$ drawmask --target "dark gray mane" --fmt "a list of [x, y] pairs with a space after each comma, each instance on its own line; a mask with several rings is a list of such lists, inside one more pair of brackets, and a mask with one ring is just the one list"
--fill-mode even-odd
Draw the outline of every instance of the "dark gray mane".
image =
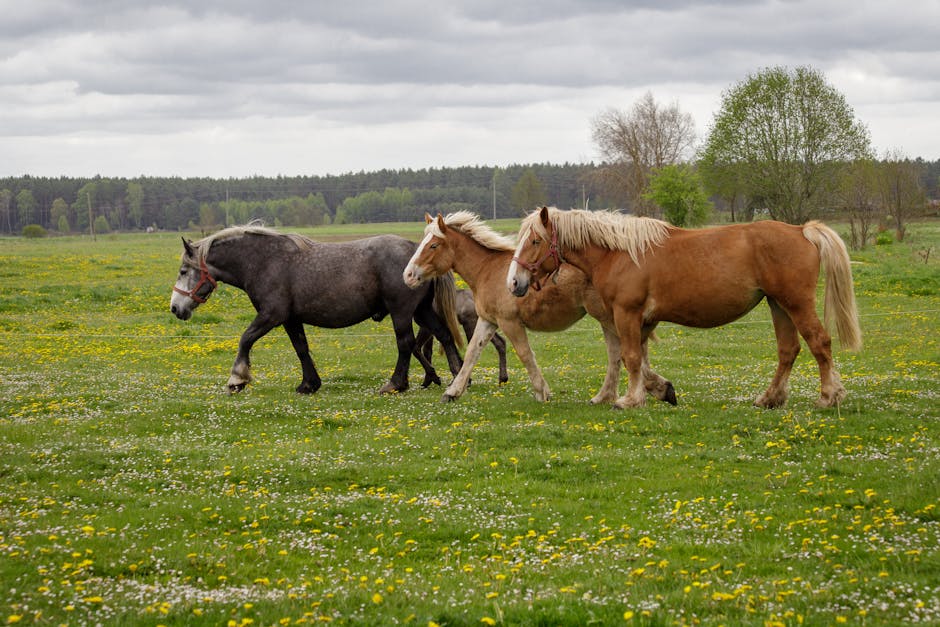
[[196, 260], [205, 258], [210, 248], [215, 242], [235, 239], [250, 234], [282, 238], [294, 244], [299, 250], [311, 247], [315, 242], [307, 237], [296, 234], [283, 234], [273, 229], [266, 227], [258, 221], [253, 221], [246, 225], [234, 226], [223, 229], [197, 241], [192, 244], [195, 253]]

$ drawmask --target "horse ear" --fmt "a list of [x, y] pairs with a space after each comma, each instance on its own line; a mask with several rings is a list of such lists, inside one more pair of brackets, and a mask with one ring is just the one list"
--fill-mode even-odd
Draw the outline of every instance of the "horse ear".
[[433, 220], [434, 220], [430, 214], [426, 212], [425, 214], [425, 218], [426, 224], [431, 224]]
[[550, 221], [549, 216], [549, 211], [547, 206], [543, 206], [540, 210], [540, 220], [543, 226], [548, 227]]
[[184, 246], [185, 254], [190, 257], [194, 257], [195, 255], [193, 244], [185, 238], [181, 238]]
[[446, 225], [443, 217], [442, 214], [438, 213], [437, 218], [436, 217], [438, 227], [442, 233], [446, 231]]

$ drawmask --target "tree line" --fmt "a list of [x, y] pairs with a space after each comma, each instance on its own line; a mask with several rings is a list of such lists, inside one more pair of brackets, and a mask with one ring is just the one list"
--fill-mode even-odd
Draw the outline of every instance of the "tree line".
[[158, 229], [162, 230], [205, 229], [257, 219], [279, 226], [312, 226], [327, 223], [349, 223], [422, 220], [425, 212], [434, 214], [466, 209], [487, 217], [516, 217], [539, 204], [552, 204], [563, 207], [581, 207], [587, 202], [604, 204], [601, 187], [591, 175], [597, 169], [593, 164], [557, 164], [512, 165], [500, 168], [477, 166], [446, 168], [387, 170], [320, 176], [292, 176], [233, 178], [226, 179], [163, 177], [115, 178], [56, 178], [28, 176], [0, 179], [0, 233], [19, 233], [27, 224], [61, 232]]

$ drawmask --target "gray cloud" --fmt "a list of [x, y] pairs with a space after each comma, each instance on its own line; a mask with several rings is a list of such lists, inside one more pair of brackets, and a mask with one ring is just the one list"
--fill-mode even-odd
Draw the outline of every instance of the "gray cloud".
[[[932, 159], [940, 156], [929, 141], [940, 96], [940, 60], [934, 25], [940, 21], [940, 5], [928, 0], [897, 6], [879, 2], [815, 2], [536, 0], [508, 3], [491, 0], [431, 3], [393, 0], [365, 7], [355, 2], [145, 1], [34, 0], [29, 3], [0, 2], [7, 19], [0, 23], [0, 136], [9, 140], [0, 159], [0, 175], [23, 173], [22, 163], [37, 163], [41, 174], [78, 174], [70, 144], [100, 158], [80, 160], [81, 168], [127, 168], [127, 161], [109, 157], [115, 145], [141, 147], [132, 171], [161, 173], [169, 169], [162, 151], [203, 152], [202, 165], [211, 174], [432, 166], [445, 157], [451, 163], [584, 160], [594, 158], [588, 128], [591, 117], [605, 107], [626, 108], [646, 90], [693, 113], [703, 133], [723, 90], [769, 65], [811, 65], [823, 71], [847, 98], [877, 141]], [[318, 143], [336, 142], [331, 160], [292, 162], [289, 141]], [[47, 155], [55, 143], [63, 146], [61, 159]], [[440, 133], [451, 133], [455, 142], [445, 150]], [[891, 108], [905, 113], [904, 126], [891, 113]]]

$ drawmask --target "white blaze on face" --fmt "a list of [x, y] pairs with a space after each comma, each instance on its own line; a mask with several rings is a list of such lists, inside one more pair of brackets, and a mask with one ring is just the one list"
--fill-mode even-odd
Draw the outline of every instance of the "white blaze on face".
[[417, 287], [420, 283], [422, 278], [421, 275], [422, 274], [416, 264], [419, 257], [425, 247], [435, 235], [432, 231], [432, 225], [428, 225], [425, 230], [425, 236], [418, 246], [416, 250], [403, 271], [403, 278], [405, 283], [410, 287]]
[[527, 229], [524, 233], [520, 235], [507, 275], [507, 280], [506, 285], [510, 292], [515, 292], [517, 283], [526, 278], [519, 273], [527, 272], [516, 260], [519, 256], [523, 246], [530, 236], [531, 229]]
[[171, 295], [170, 308], [172, 313], [182, 320], [188, 320], [191, 316], [193, 311], [198, 304], [188, 296], [175, 290], [181, 290], [184, 292], [188, 292], [192, 289], [192, 285], [189, 285], [188, 276], [194, 272], [191, 268], [186, 275], [181, 274], [175, 284]]

